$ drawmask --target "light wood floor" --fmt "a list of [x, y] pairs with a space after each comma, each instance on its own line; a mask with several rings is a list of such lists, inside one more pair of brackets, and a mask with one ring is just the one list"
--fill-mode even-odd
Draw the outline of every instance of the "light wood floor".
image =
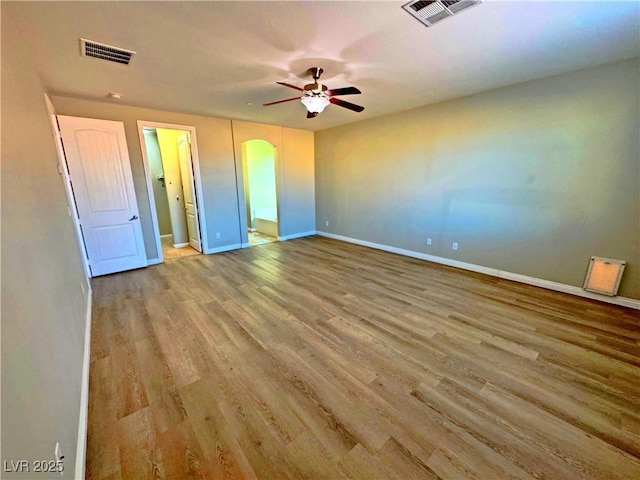
[[258, 232], [248, 231], [248, 239], [250, 246], [255, 246], [273, 242], [278, 241], [278, 238]]
[[141, 270], [94, 279], [87, 478], [246, 479], [562, 479], [640, 479], [640, 312], [608, 305], [318, 237], [313, 237], [214, 255], [188, 257]]
[[168, 261], [189, 256], [198, 255], [202, 254], [190, 246], [185, 247], [181, 248], [173, 248], [173, 241], [171, 237], [166, 237], [161, 239], [164, 260]]

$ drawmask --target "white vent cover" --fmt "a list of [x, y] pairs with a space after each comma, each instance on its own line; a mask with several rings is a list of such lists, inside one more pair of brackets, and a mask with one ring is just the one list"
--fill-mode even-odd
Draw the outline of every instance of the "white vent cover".
[[136, 52], [81, 38], [80, 40], [81, 48], [81, 55], [105, 60], [121, 64], [128, 65]]
[[618, 290], [626, 263], [625, 261], [601, 257], [592, 256], [590, 260], [583, 288], [585, 290], [612, 296], [616, 295]]
[[423, 24], [428, 27], [446, 18], [448, 18], [464, 10], [476, 5], [480, 4], [483, 0], [416, 0], [403, 5], [402, 8]]

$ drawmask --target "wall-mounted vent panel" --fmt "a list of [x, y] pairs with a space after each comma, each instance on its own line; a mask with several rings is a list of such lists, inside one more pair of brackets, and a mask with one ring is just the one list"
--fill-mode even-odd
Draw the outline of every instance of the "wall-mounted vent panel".
[[426, 26], [429, 27], [438, 22], [454, 15], [473, 6], [480, 4], [483, 0], [417, 0], [405, 4], [402, 8], [415, 18]]
[[626, 263], [625, 261], [601, 257], [592, 256], [590, 260], [583, 288], [588, 291], [613, 296], [617, 295], [618, 290]]
[[125, 65], [129, 65], [132, 58], [135, 54], [135, 52], [117, 47], [81, 38], [80, 40], [81, 46], [81, 55], [100, 59]]

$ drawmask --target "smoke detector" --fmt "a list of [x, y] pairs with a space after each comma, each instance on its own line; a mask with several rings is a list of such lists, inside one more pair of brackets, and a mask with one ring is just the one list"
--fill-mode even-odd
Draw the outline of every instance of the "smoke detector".
[[415, 18], [429, 28], [438, 22], [476, 5], [482, 3], [482, 0], [416, 0], [403, 5], [402, 8]]
[[129, 65], [132, 58], [136, 52], [113, 46], [81, 38], [80, 41], [81, 51], [81, 55], [105, 60], [125, 65]]

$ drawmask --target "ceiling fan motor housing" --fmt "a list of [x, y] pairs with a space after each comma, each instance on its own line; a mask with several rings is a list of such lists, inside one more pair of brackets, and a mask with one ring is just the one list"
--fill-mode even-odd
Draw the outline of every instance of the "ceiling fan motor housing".
[[317, 83], [309, 84], [305, 85], [304, 88], [305, 92], [308, 91], [320, 92], [325, 91], [327, 90], [327, 86], [316, 82]]
[[318, 81], [323, 72], [323, 69], [319, 67], [313, 67], [308, 70], [308, 72], [314, 80], [314, 83], [305, 85], [304, 90], [309, 92], [309, 90], [318, 92], [327, 90], [326, 85], [320, 84]]

